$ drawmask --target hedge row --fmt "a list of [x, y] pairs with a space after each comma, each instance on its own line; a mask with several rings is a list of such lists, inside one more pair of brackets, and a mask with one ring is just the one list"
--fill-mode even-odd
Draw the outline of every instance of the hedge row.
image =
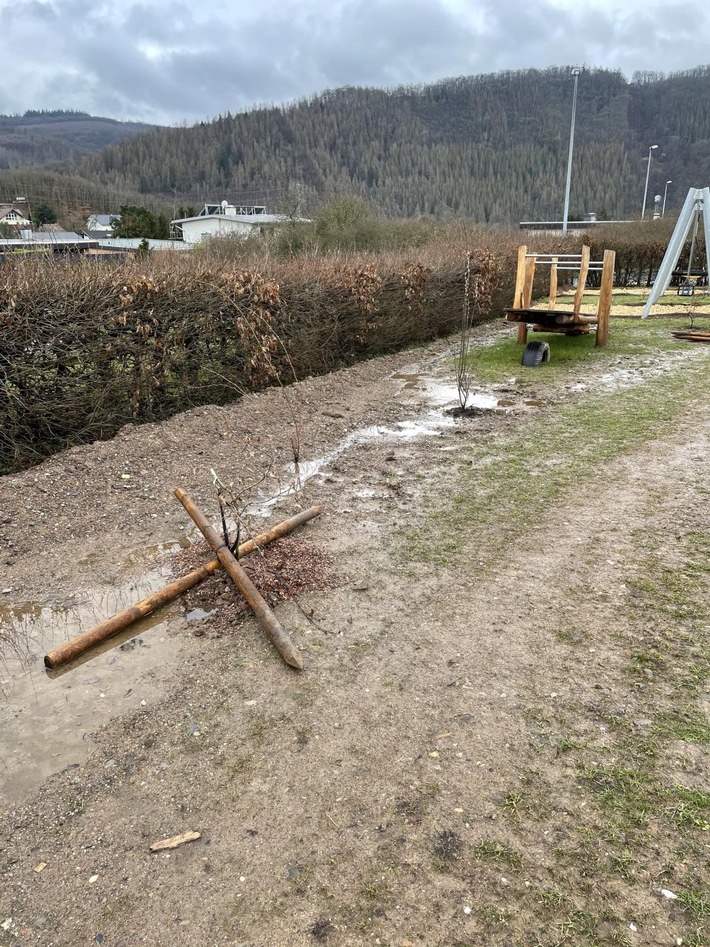
[[69, 445], [112, 437], [125, 423], [161, 420], [199, 404], [231, 402], [247, 391], [317, 373], [456, 331], [461, 321], [466, 255], [471, 252], [473, 282], [480, 290], [475, 301], [475, 320], [485, 319], [509, 303], [512, 293], [514, 246], [494, 253], [462, 246], [421, 250], [419, 260], [400, 255], [358, 256], [267, 263], [248, 270], [195, 257], [160, 256], [108, 265], [89, 260], [78, 262], [11, 260], [0, 267], [0, 474], [28, 466]]

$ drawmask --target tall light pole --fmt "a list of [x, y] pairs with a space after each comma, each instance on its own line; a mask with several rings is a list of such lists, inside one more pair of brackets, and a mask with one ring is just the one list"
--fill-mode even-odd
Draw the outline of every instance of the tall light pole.
[[577, 67], [572, 69], [571, 74], [574, 78], [574, 86], [569, 146], [566, 183], [564, 205], [562, 229], [563, 236], [567, 234], [571, 183], [571, 176], [575, 123], [578, 81], [581, 70]]
[[645, 213], [649, 180], [652, 157], [652, 151], [658, 148], [658, 144], [652, 144], [649, 148], [647, 172], [644, 193], [642, 208], [642, 221], [645, 217]]
[[668, 180], [665, 185], [663, 201], [662, 207], [661, 218], [663, 218], [665, 214], [666, 203], [668, 187], [669, 184], [673, 183], [672, 180]]

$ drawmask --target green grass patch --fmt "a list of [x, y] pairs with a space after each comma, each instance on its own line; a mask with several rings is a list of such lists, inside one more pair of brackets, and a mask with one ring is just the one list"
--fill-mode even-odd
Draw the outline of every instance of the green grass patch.
[[539, 382], [558, 379], [570, 369], [612, 360], [624, 355], [635, 356], [651, 355], [663, 351], [677, 349], [680, 343], [670, 335], [680, 327], [677, 320], [656, 319], [637, 323], [628, 321], [615, 322], [612, 318], [607, 347], [596, 348], [594, 330], [585, 336], [567, 336], [554, 333], [530, 332], [527, 339], [544, 341], [550, 345], [551, 357], [549, 362], [536, 368], [523, 367], [521, 363], [523, 348], [517, 341], [515, 335], [516, 324], [510, 324], [510, 336], [490, 346], [472, 347], [469, 357], [469, 364], [475, 379], [496, 383], [505, 382], [513, 373], [518, 380]]
[[[707, 356], [703, 348], [701, 357], [680, 363], [662, 374], [648, 375], [646, 379], [629, 387], [586, 393], [528, 419], [503, 440], [475, 444], [470, 467], [462, 467], [457, 490], [444, 510], [437, 509], [424, 529], [413, 535], [404, 554], [412, 560], [479, 569], [499, 560], [507, 544], [539, 522], [550, 505], [567, 490], [585, 485], [591, 498], [601, 466], [638, 449], [669, 432], [691, 403], [706, 389]], [[624, 327], [617, 334], [615, 353], [652, 354], [676, 344], [659, 322], [652, 327]], [[512, 352], [519, 358], [520, 348], [509, 338], [497, 345], [475, 351], [476, 373], [499, 381], [510, 376]], [[594, 348], [593, 340], [559, 338], [553, 342], [571, 357], [574, 351], [576, 368], [585, 358], [609, 362], [612, 351]], [[542, 385], [547, 368], [521, 370], [533, 373]], [[475, 555], [464, 555], [475, 535]], [[585, 378], [579, 370], [574, 378]]]
[[483, 861], [493, 861], [504, 864], [511, 870], [516, 871], [520, 870], [522, 863], [522, 859], [519, 853], [511, 849], [507, 846], [499, 842], [484, 841], [476, 845], [473, 850], [473, 855], [475, 859]]
[[655, 734], [662, 737], [699, 745], [710, 745], [710, 726], [705, 715], [693, 708], [689, 707], [682, 709], [676, 709], [660, 712], [654, 730]]

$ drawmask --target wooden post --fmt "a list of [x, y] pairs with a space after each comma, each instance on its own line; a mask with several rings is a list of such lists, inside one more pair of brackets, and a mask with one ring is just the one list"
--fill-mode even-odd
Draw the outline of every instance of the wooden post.
[[579, 315], [586, 284], [589, 269], [590, 255], [590, 247], [585, 244], [582, 248], [580, 270], [577, 289], [574, 298], [573, 311], [575, 315]]
[[[522, 308], [526, 309], [530, 309], [532, 302], [532, 295], [534, 278], [536, 263], [536, 258], [534, 256], [525, 258], [524, 284], [522, 298]], [[527, 340], [527, 333], [528, 329], [527, 322], [521, 322], [518, 326], [518, 330], [517, 341], [521, 344], [525, 344]]]
[[[526, 260], [527, 246], [521, 245], [518, 250], [515, 288], [512, 307], [520, 309], [524, 307], [524, 291], [525, 283], [527, 258]], [[524, 321], [517, 324], [517, 339], [518, 343], [525, 344], [527, 337], [527, 325]]]
[[602, 277], [597, 312], [596, 347], [606, 346], [608, 337], [608, 331], [615, 265], [615, 250], [604, 250]]
[[558, 275], [557, 266], [558, 260], [555, 256], [552, 260], [550, 267], [550, 280], [549, 299], [548, 310], [555, 310], [558, 286]]
[[227, 547], [223, 539], [211, 525], [204, 514], [181, 488], [176, 488], [174, 493], [213, 549], [225, 570], [232, 579], [252, 610], [260, 626], [287, 664], [299, 670], [303, 669], [302, 658], [284, 630], [278, 622], [268, 605]]
[[519, 247], [518, 252], [515, 287], [512, 308], [522, 308], [523, 291], [525, 278], [525, 271], [527, 247], [523, 245]]
[[[44, 664], [49, 669], [58, 668], [138, 621], [210, 576], [221, 567], [220, 559], [214, 559], [181, 577], [160, 590], [45, 655]], [[322, 513], [322, 507], [311, 507], [277, 525], [269, 530], [240, 545], [238, 552], [240, 558], [291, 532], [297, 527], [314, 518]]]
[[531, 256], [526, 259], [523, 298], [522, 304], [524, 308], [530, 308], [532, 304], [532, 298], [534, 278], [536, 266], [536, 256]]

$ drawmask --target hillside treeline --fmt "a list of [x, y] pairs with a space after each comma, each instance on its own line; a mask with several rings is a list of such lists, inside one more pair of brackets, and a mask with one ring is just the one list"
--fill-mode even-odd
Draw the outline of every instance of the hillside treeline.
[[[383, 216], [464, 216], [482, 224], [514, 223], [522, 219], [560, 219], [568, 150], [573, 84], [568, 67], [449, 79], [432, 85], [385, 90], [346, 87], [283, 107], [262, 108], [185, 128], [165, 128], [121, 142], [83, 159], [76, 172], [115, 190], [171, 195], [197, 201], [259, 193], [280, 195], [278, 210], [306, 212], [325, 198], [345, 193], [367, 198]], [[710, 66], [666, 77], [645, 72], [629, 83], [620, 72], [586, 69], [580, 74], [570, 214], [573, 219], [590, 210], [607, 219], [639, 216], [643, 194], [649, 145], [655, 144], [648, 201], [672, 179], [667, 210], [679, 207], [689, 187], [710, 182]]]
[[28, 110], [22, 115], [0, 115], [0, 170], [12, 170], [57, 162], [65, 162], [119, 141], [126, 137], [151, 130], [151, 126], [142, 123], [122, 122], [112, 119], [93, 116], [73, 110]]
[[89, 213], [116, 213], [122, 204], [139, 204], [153, 212], [173, 216], [174, 202], [163, 196], [152, 197], [104, 185], [99, 182], [74, 174], [63, 174], [39, 168], [28, 168], [0, 175], [0, 202], [9, 201], [20, 195], [28, 199], [31, 213], [41, 204], [50, 207], [62, 224], [70, 229], [84, 228]]

